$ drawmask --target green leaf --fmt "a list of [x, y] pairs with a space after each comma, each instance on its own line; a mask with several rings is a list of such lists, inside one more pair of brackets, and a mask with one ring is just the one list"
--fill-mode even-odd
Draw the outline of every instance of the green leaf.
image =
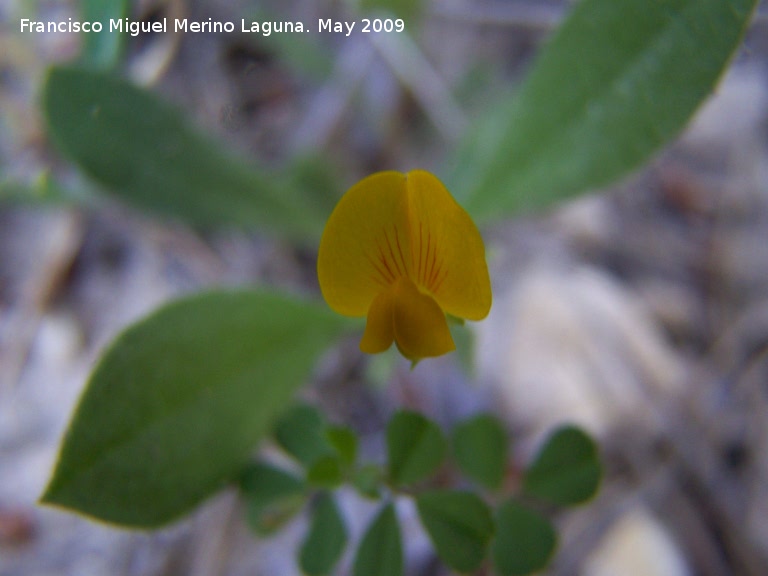
[[460, 423], [453, 432], [453, 443], [454, 455], [458, 465], [464, 474], [485, 487], [494, 490], [501, 486], [504, 476], [507, 461], [508, 443], [507, 435], [501, 423], [494, 417], [488, 414], [482, 414]]
[[383, 472], [381, 468], [374, 464], [367, 464], [355, 471], [351, 479], [354, 488], [364, 497], [377, 500], [380, 496], [380, 488], [383, 476]]
[[519, 576], [538, 571], [546, 566], [556, 546], [556, 534], [551, 524], [538, 514], [524, 507], [513, 500], [509, 500], [500, 506], [497, 512], [496, 523], [496, 536], [492, 544], [491, 554], [496, 572], [499, 576]]
[[[259, 50], [268, 49], [269, 52], [274, 52], [280, 60], [295, 70], [307, 76], [314, 81], [319, 82], [327, 78], [332, 73], [334, 64], [333, 57], [327, 46], [321, 42], [317, 42], [318, 37], [314, 35], [302, 36], [298, 34], [273, 33], [267, 36], [258, 34], [258, 40], [253, 41], [254, 47]], [[246, 14], [246, 26], [250, 27], [251, 23], [273, 22], [284, 17], [278, 12], [265, 9], [262, 4]]]
[[276, 423], [274, 432], [277, 443], [288, 453], [304, 466], [309, 467], [320, 458], [332, 454], [332, 448], [326, 438], [326, 422], [324, 416], [316, 407], [302, 403], [296, 405], [284, 413]]
[[346, 526], [333, 497], [327, 493], [321, 493], [314, 504], [309, 530], [301, 547], [299, 558], [302, 571], [311, 576], [318, 576], [329, 574], [340, 558], [347, 543], [347, 531]]
[[465, 207], [477, 218], [496, 218], [530, 208], [536, 208], [609, 183], [641, 164], [648, 156], [681, 131], [702, 101], [711, 93], [742, 38], [757, 0], [584, 0], [576, 4], [569, 18], [546, 46], [514, 99], [495, 107], [477, 123], [455, 161], [453, 175], [447, 179], [451, 191], [464, 192]]
[[249, 499], [267, 503], [284, 497], [294, 495], [304, 491], [305, 485], [301, 479], [291, 473], [264, 462], [250, 463], [244, 470], [240, 478], [240, 489]]
[[592, 439], [584, 432], [577, 427], [567, 426], [555, 431], [547, 440], [525, 474], [523, 480], [523, 489], [527, 494], [541, 498], [560, 505], [571, 505], [580, 503], [589, 499], [596, 493], [601, 477], [601, 467], [597, 447]]
[[395, 414], [391, 419], [388, 425], [386, 437], [388, 454], [388, 467], [390, 480], [396, 485], [404, 485], [413, 484], [425, 479], [437, 470], [443, 460], [445, 452], [445, 440], [439, 427], [422, 415], [415, 412], [402, 411]]
[[406, 28], [418, 20], [423, 10], [423, 0], [359, 0], [359, 5], [361, 12], [368, 13], [369, 19], [375, 17], [377, 13], [384, 19], [390, 14], [405, 20]]
[[240, 473], [255, 445], [270, 429], [276, 417], [285, 410], [297, 389], [305, 382], [316, 359], [332, 339], [341, 334], [348, 323], [322, 306], [263, 291], [222, 291], [193, 296], [173, 302], [125, 331], [108, 349], [95, 368], [65, 436], [54, 474], [41, 500], [107, 521], [133, 527], [155, 527], [171, 522], [220, 489]]
[[267, 538], [278, 532], [301, 511], [305, 504], [307, 495], [303, 493], [280, 499], [268, 504], [246, 500], [246, 517], [248, 525], [255, 535]]
[[326, 435], [329, 443], [333, 446], [342, 462], [347, 466], [352, 466], [355, 462], [357, 457], [358, 443], [357, 435], [350, 428], [343, 426], [331, 426], [326, 431]]
[[299, 239], [317, 238], [322, 230], [324, 214], [274, 175], [250, 168], [222, 150], [222, 146], [209, 140], [187, 123], [178, 110], [146, 91], [106, 73], [75, 68], [55, 67], [50, 71], [44, 90], [44, 108], [50, 133], [57, 147], [102, 186], [129, 202], [167, 216], [182, 218], [199, 225], [232, 225], [264, 228], [275, 233]]
[[383, 508], [368, 528], [360, 544], [355, 557], [353, 571], [353, 576], [402, 576], [404, 569], [404, 564], [400, 530], [399, 524], [393, 504], [388, 502]]
[[249, 524], [258, 534], [269, 535], [279, 528], [297, 512], [302, 508], [306, 494], [306, 487], [304, 482], [292, 474], [261, 461], [247, 466], [240, 479], [240, 488], [247, 504], [247, 516]]
[[460, 573], [469, 573], [478, 569], [485, 558], [486, 548], [493, 535], [494, 525], [490, 509], [481, 498], [471, 492], [442, 490], [423, 493], [417, 497], [416, 502], [420, 518], [430, 537], [440, 558], [449, 566]]
[[128, 0], [80, 0], [80, 19], [84, 22], [100, 22], [103, 27], [101, 32], [79, 34], [83, 42], [83, 47], [81, 55], [81, 60], [84, 65], [96, 68], [114, 68], [117, 64], [121, 55], [127, 33], [110, 32], [109, 25], [110, 20], [121, 20], [128, 15]]
[[64, 205], [71, 202], [75, 197], [84, 195], [75, 193], [72, 189], [66, 188], [44, 171], [32, 182], [24, 182], [10, 178], [0, 178], [0, 207], [5, 204]]
[[368, 359], [365, 368], [365, 379], [378, 389], [382, 389], [386, 387], [392, 378], [396, 368], [402, 362], [402, 356], [399, 352], [396, 347], [391, 347], [390, 349], [379, 354], [374, 355]]
[[455, 323], [449, 321], [449, 328], [456, 347], [456, 358], [461, 369], [467, 377], [473, 378], [475, 374], [475, 337], [473, 331], [463, 324]]
[[[326, 151], [316, 150], [300, 154], [292, 158], [285, 168], [285, 172], [288, 184], [304, 197], [310, 198], [320, 213], [330, 215], [339, 200], [340, 193], [344, 188], [344, 184], [339, 175], [343, 172], [335, 162], [330, 153]], [[289, 38], [289, 34], [274, 34], [269, 37]]]
[[323, 456], [314, 462], [309, 468], [307, 472], [307, 480], [315, 486], [327, 488], [333, 488], [337, 487], [342, 483], [344, 476], [339, 459], [335, 456]]

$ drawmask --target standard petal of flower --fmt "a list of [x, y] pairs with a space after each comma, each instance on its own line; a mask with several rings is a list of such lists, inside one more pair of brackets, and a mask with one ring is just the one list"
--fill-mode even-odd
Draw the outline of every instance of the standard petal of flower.
[[458, 317], [473, 320], [483, 319], [489, 312], [492, 300], [490, 280], [485, 257], [485, 249], [481, 235], [468, 214], [453, 198], [440, 181], [428, 172], [416, 170], [407, 173], [407, 184], [413, 255], [413, 278], [423, 289], [431, 293], [444, 311]]
[[375, 174], [364, 179], [351, 188], [341, 199], [328, 220], [320, 244], [318, 258], [318, 278], [323, 295], [330, 307], [339, 313], [351, 316], [364, 316], [376, 296], [400, 277], [408, 274], [411, 264], [408, 207], [404, 174], [397, 172], [389, 171]]
[[368, 312], [365, 331], [360, 342], [360, 350], [366, 353], [373, 354], [383, 352], [390, 348], [394, 340], [394, 320], [393, 313], [394, 291], [392, 288], [381, 292], [376, 296], [371, 305]]
[[443, 355], [455, 349], [455, 345], [449, 330], [445, 315], [434, 299], [418, 290], [414, 283], [406, 279], [401, 279], [394, 287], [393, 309], [394, 325], [394, 337], [399, 349], [404, 356], [412, 360]]

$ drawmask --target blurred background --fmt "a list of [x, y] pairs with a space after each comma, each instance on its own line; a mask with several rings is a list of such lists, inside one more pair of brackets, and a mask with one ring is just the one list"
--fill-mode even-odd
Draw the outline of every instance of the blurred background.
[[[491, 317], [473, 327], [475, 353], [470, 367], [455, 355], [425, 362], [415, 370], [393, 356], [362, 358], [354, 338], [328, 353], [307, 393], [338, 421], [349, 423], [364, 435], [369, 456], [376, 459], [385, 419], [397, 405], [418, 408], [447, 426], [475, 410], [492, 409], [508, 424], [521, 458], [527, 458], [554, 424], [574, 421], [594, 433], [600, 444], [607, 472], [595, 502], [557, 518], [562, 541], [548, 574], [701, 576], [768, 575], [768, 83], [768, 12], [762, 4], [732, 67], [683, 135], [627, 180], [542, 213], [527, 214], [484, 230], [494, 288]], [[55, 463], [57, 447], [95, 359], [119, 330], [175, 296], [213, 286], [268, 285], [317, 296], [314, 249], [275, 240], [257, 230], [201, 230], [136, 211], [105, 195], [54, 151], [40, 113], [39, 97], [47, 66], [76, 58], [83, 35], [20, 33], [19, 19], [62, 21], [78, 18], [78, 2], [0, 0], [0, 575], [195, 575], [298, 574], [293, 551], [305, 528], [301, 517], [271, 541], [258, 540], [248, 533], [235, 495], [217, 497], [189, 519], [158, 533], [129, 533], [35, 504]], [[570, 2], [530, 0], [438, 0], [392, 5], [404, 16], [405, 32], [379, 35], [316, 33], [317, 19], [361, 20], [356, 7], [343, 2], [298, 0], [281, 2], [149, 0], [131, 3], [130, 18], [149, 22], [181, 16], [200, 21], [301, 21], [309, 23], [310, 34], [144, 34], [128, 39], [121, 69], [126, 77], [175, 103], [193, 123], [241, 157], [276, 170], [290, 170], [311, 183], [330, 208], [348, 186], [375, 170], [425, 168], [438, 173], [478, 112], [520, 81], [539, 49], [570, 8]], [[449, 574], [433, 556], [413, 511], [403, 502], [409, 575]], [[373, 509], [351, 494], [341, 502], [356, 535]], [[66, 192], [50, 193], [50, 180]]]

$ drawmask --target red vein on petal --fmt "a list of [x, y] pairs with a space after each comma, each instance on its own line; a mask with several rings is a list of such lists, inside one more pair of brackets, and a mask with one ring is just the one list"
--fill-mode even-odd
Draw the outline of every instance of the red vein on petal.
[[390, 239], [387, 232], [385, 228], [384, 233], [385, 237], [390, 254], [392, 258], [392, 261], [400, 277], [406, 275], [401, 271], [393, 250]]
[[381, 246], [377, 242], [377, 247], [379, 250], [379, 260], [386, 270], [388, 274], [387, 278], [391, 283], [396, 277], [393, 271], [390, 267], [387, 259]]
[[420, 220], [419, 225], [419, 249], [418, 270], [417, 275], [419, 282], [423, 284], [422, 266], [423, 244], [423, 224]]
[[370, 255], [366, 253], [365, 256], [368, 261], [378, 274], [379, 278], [372, 274], [370, 276], [375, 282], [383, 287], [388, 286], [391, 281], [385, 273], [376, 263]]
[[408, 268], [399, 239], [399, 235], [397, 227], [393, 226], [396, 243], [397, 247], [405, 273], [404, 275], [408, 276]]
[[432, 292], [436, 295], [439, 291], [441, 286], [448, 274], [448, 270], [446, 269], [443, 273], [437, 280], [433, 286]]
[[439, 276], [442, 269], [442, 261], [438, 262], [435, 258], [436, 265], [433, 267], [433, 271], [429, 279], [428, 284], [431, 290], [434, 286], [436, 281]]
[[428, 268], [430, 260], [431, 238], [431, 234], [429, 230], [427, 230], [427, 248], [425, 260], [424, 272], [421, 281], [422, 285], [426, 285], [428, 283], [426, 282], [428, 275]]
[[[433, 283], [435, 266], [437, 262], [437, 244], [435, 244], [429, 266], [429, 270], [427, 276], [428, 279], [427, 284]], [[430, 235], [430, 241], [431, 239], [431, 233]]]

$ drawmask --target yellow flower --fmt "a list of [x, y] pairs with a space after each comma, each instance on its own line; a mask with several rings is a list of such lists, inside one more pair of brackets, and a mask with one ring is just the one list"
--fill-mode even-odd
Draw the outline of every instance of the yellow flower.
[[318, 259], [318, 277], [323, 296], [330, 307], [340, 314], [355, 317], [367, 316], [367, 323], [360, 345], [362, 352], [375, 353], [386, 351], [394, 341], [402, 354], [413, 361], [441, 355], [456, 349], [446, 321], [446, 314], [470, 320], [480, 320], [488, 315], [492, 299], [483, 241], [478, 230], [465, 210], [459, 206], [441, 182], [429, 172], [416, 170], [406, 174], [390, 171], [373, 174], [353, 186], [341, 199], [328, 220], [320, 244]]

